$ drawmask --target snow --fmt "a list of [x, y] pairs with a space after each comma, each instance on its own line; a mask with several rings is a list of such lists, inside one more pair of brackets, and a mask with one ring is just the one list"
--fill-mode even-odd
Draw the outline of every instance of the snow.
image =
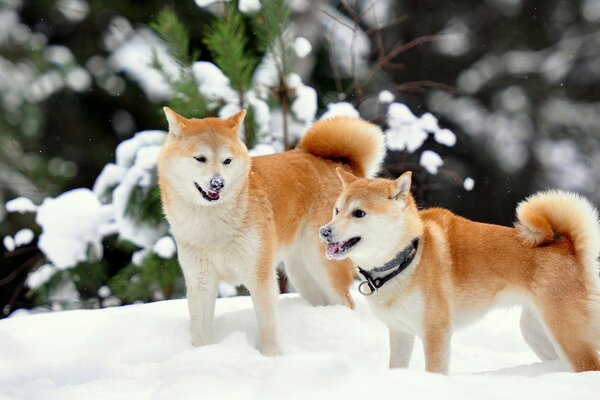
[[336, 103], [331, 103], [327, 105], [327, 110], [321, 117], [321, 119], [324, 119], [343, 116], [346, 117], [359, 118], [360, 116], [358, 111], [354, 107], [351, 103], [345, 102], [338, 102]]
[[259, 0], [239, 0], [238, 5], [238, 9], [243, 13], [253, 13], [259, 11], [261, 7], [261, 4]]
[[3, 245], [8, 252], [11, 252], [15, 250], [16, 246], [15, 247], [15, 242], [12, 236], [8, 235], [3, 238]]
[[461, 400], [468, 399], [507, 399], [554, 400], [572, 398], [583, 400], [597, 399], [600, 391], [600, 372], [574, 374], [563, 361], [540, 362], [519, 335], [517, 310], [497, 311], [469, 328], [454, 335], [450, 376], [425, 373], [422, 344], [417, 339], [410, 368], [387, 370], [388, 346], [387, 329], [372, 316], [362, 296], [354, 292], [358, 308], [353, 311], [340, 306], [312, 307], [299, 297], [286, 296], [279, 299], [279, 332], [283, 357], [266, 358], [256, 350], [257, 336], [254, 312], [249, 297], [217, 299], [214, 332], [215, 344], [195, 349], [190, 343], [189, 320], [185, 299], [98, 310], [81, 310], [29, 315], [23, 312], [0, 322], [0, 352], [4, 361], [0, 365], [0, 397], [8, 399], [177, 399], [181, 400], [202, 398], [243, 399], [389, 399], [393, 398]]
[[446, 146], [451, 147], [455, 145], [456, 143], [456, 138], [455, 134], [451, 131], [447, 129], [440, 129], [442, 130], [437, 130], [434, 134], [434, 138], [436, 142]]
[[421, 155], [419, 163], [431, 174], [435, 175], [438, 171], [438, 168], [443, 165], [443, 161], [439, 155], [433, 151], [429, 150], [425, 150]]
[[69, 71], [65, 78], [68, 87], [75, 91], [81, 92], [86, 90], [90, 88], [92, 81], [91, 77], [87, 70], [81, 67], [76, 67]]
[[152, 66], [153, 54], [155, 54], [167, 74], [173, 78], [179, 77], [180, 71], [180, 67], [177, 63], [169, 54], [166, 46], [154, 32], [147, 28], [139, 28], [116, 49], [111, 55], [108, 60], [111, 67], [117, 72], [124, 72], [139, 83], [146, 95], [153, 101], [162, 101], [171, 97], [171, 89], [169, 85], [160, 73]]
[[332, 6], [321, 1], [317, 14], [325, 36], [331, 48], [332, 58], [340, 67], [340, 72], [346, 76], [363, 77], [368, 69], [367, 59], [370, 51], [370, 43], [368, 35], [363, 31], [357, 23]]
[[94, 183], [93, 187], [93, 191], [97, 196], [101, 198], [106, 195], [109, 191], [120, 183], [128, 170], [124, 166], [120, 166], [115, 164], [109, 163], [103, 169], [98, 177]]
[[198, 61], [192, 67], [193, 75], [199, 86], [199, 91], [210, 101], [216, 102], [223, 101], [227, 103], [239, 103], [238, 96], [236, 92], [231, 87], [230, 81], [222, 71], [213, 63], [204, 61]]
[[404, 124], [414, 122], [417, 118], [412, 112], [405, 104], [395, 102], [389, 105], [387, 116], [388, 116], [388, 124], [392, 127], [397, 127]]
[[34, 234], [32, 230], [27, 228], [19, 230], [15, 235], [14, 238], [15, 246], [18, 247], [26, 245], [30, 243], [34, 238]]
[[206, 7], [215, 3], [223, 1], [224, 0], [195, 0], [196, 5], [200, 7]]
[[412, 153], [421, 147], [427, 138], [428, 136], [426, 132], [416, 126], [409, 124], [395, 128], [391, 128], [385, 131], [386, 135], [386, 142], [387, 146], [390, 150], [403, 151], [405, 150]]
[[164, 236], [158, 239], [154, 245], [153, 250], [158, 256], [165, 259], [169, 259], [173, 257], [176, 252], [176, 245], [172, 237], [168, 236]]
[[46, 198], [37, 211], [36, 222], [42, 229], [42, 233], [39, 238], [38, 246], [52, 264], [61, 270], [73, 267], [80, 262], [87, 261], [90, 254], [97, 257], [102, 255], [102, 242], [101, 225], [109, 221], [111, 216], [110, 206], [103, 206], [93, 192], [87, 189], [75, 189], [62, 194], [55, 198]]
[[302, 122], [308, 124], [314, 121], [317, 112], [318, 106], [317, 93], [315, 89], [305, 85], [301, 85], [295, 90], [296, 97], [292, 103], [291, 109], [296, 118]]
[[379, 103], [388, 104], [386, 103], [391, 103], [394, 101], [395, 97], [393, 93], [387, 90], [384, 90], [379, 93], [378, 98]]
[[305, 58], [311, 51], [312, 50], [312, 46], [310, 42], [304, 37], [298, 37], [294, 40], [293, 47], [294, 51], [297, 57], [301, 58]]
[[26, 286], [34, 290], [38, 288], [43, 285], [50, 280], [53, 275], [58, 271], [55, 267], [50, 264], [44, 264], [28, 275], [26, 282]]
[[23, 197], [19, 197], [14, 199], [7, 202], [5, 206], [7, 212], [16, 212], [21, 213], [32, 212], [36, 212], [37, 208], [30, 199]]
[[471, 191], [474, 187], [475, 183], [474, 179], [470, 177], [466, 177], [464, 180], [463, 185], [464, 189], [468, 191]]

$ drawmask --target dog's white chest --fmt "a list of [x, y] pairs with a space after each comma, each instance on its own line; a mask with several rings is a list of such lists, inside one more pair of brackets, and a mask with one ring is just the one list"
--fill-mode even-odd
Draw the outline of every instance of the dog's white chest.
[[414, 290], [408, 293], [397, 294], [397, 297], [392, 294], [395, 298], [389, 298], [390, 293], [381, 294], [377, 293], [367, 297], [369, 305], [376, 316], [390, 328], [417, 335], [422, 337], [423, 329], [424, 301], [421, 292]]

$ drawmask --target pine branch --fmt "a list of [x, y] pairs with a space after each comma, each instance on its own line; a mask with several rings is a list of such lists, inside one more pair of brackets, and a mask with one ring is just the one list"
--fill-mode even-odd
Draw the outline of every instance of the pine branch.
[[128, 216], [141, 223], [154, 225], [158, 225], [164, 222], [164, 217], [161, 202], [160, 191], [157, 184], [153, 184], [150, 188], [146, 188], [138, 186], [134, 187], [131, 192], [126, 206], [125, 213]]
[[164, 40], [168, 47], [169, 51], [173, 57], [184, 65], [190, 65], [199, 56], [199, 52], [196, 51], [190, 55], [189, 50], [190, 42], [189, 33], [187, 29], [181, 22], [173, 10], [165, 7], [158, 15], [155, 22], [150, 24], [151, 28], [158, 33], [160, 37]]
[[[225, 18], [214, 21], [206, 34], [204, 42], [212, 54], [215, 63], [229, 79], [233, 88], [238, 94], [240, 108], [247, 108], [244, 100], [244, 96], [251, 84], [252, 73], [258, 62], [257, 58], [249, 51], [245, 24], [243, 18], [233, 3], [232, 5], [225, 6]], [[251, 120], [247, 117], [245, 121], [246, 141], [247, 147], [253, 147], [256, 141]]]
[[169, 85], [174, 95], [168, 101], [169, 107], [182, 114], [202, 116], [206, 114], [206, 101], [200, 93], [197, 84], [194, 79], [190, 67], [194, 61], [198, 59], [200, 52], [194, 49], [190, 55], [190, 40], [189, 33], [187, 29], [172, 10], [168, 9], [163, 9], [159, 14], [156, 21], [150, 25], [159, 35], [164, 41], [170, 56], [180, 65], [178, 76], [174, 78], [171, 74], [166, 71], [156, 51], [153, 51], [151, 64], [153, 68], [157, 70]]

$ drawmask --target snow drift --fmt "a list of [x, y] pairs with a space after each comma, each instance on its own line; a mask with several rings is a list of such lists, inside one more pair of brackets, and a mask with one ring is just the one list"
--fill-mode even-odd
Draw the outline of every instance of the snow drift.
[[354, 292], [358, 310], [352, 311], [340, 306], [312, 307], [299, 297], [283, 297], [279, 303], [279, 328], [284, 356], [272, 358], [263, 357], [255, 348], [257, 336], [253, 309], [249, 297], [218, 299], [215, 324], [215, 344], [196, 349], [190, 345], [189, 321], [185, 299], [98, 310], [80, 310], [34, 315], [22, 313], [0, 322], [0, 399], [128, 399], [316, 399], [458, 399], [597, 399], [600, 392], [600, 372], [572, 374], [564, 362], [540, 362], [524, 343], [519, 333], [517, 311], [497, 311], [467, 330], [454, 335], [450, 377], [424, 372], [422, 348], [417, 341], [410, 368], [405, 370], [387, 370], [387, 330], [371, 314], [362, 297]]

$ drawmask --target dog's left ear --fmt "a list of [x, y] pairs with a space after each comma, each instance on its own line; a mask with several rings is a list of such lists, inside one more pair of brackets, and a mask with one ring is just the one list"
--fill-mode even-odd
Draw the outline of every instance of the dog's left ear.
[[389, 198], [392, 199], [398, 199], [399, 197], [403, 197], [407, 196], [410, 192], [411, 185], [412, 171], [407, 171], [398, 178], [393, 181], [392, 187]]
[[230, 128], [238, 135], [243, 122], [247, 112], [244, 108], [242, 110], [230, 117], [226, 119], [226, 121]]
[[339, 178], [343, 188], [344, 188], [349, 184], [359, 179], [359, 178], [352, 174], [352, 173], [348, 172], [343, 169], [337, 166], [336, 171], [336, 172]]
[[178, 114], [174, 111], [168, 107], [164, 107], [163, 109], [168, 122], [169, 128], [169, 133], [172, 134], [176, 138], [180, 138], [185, 125], [186, 118]]

